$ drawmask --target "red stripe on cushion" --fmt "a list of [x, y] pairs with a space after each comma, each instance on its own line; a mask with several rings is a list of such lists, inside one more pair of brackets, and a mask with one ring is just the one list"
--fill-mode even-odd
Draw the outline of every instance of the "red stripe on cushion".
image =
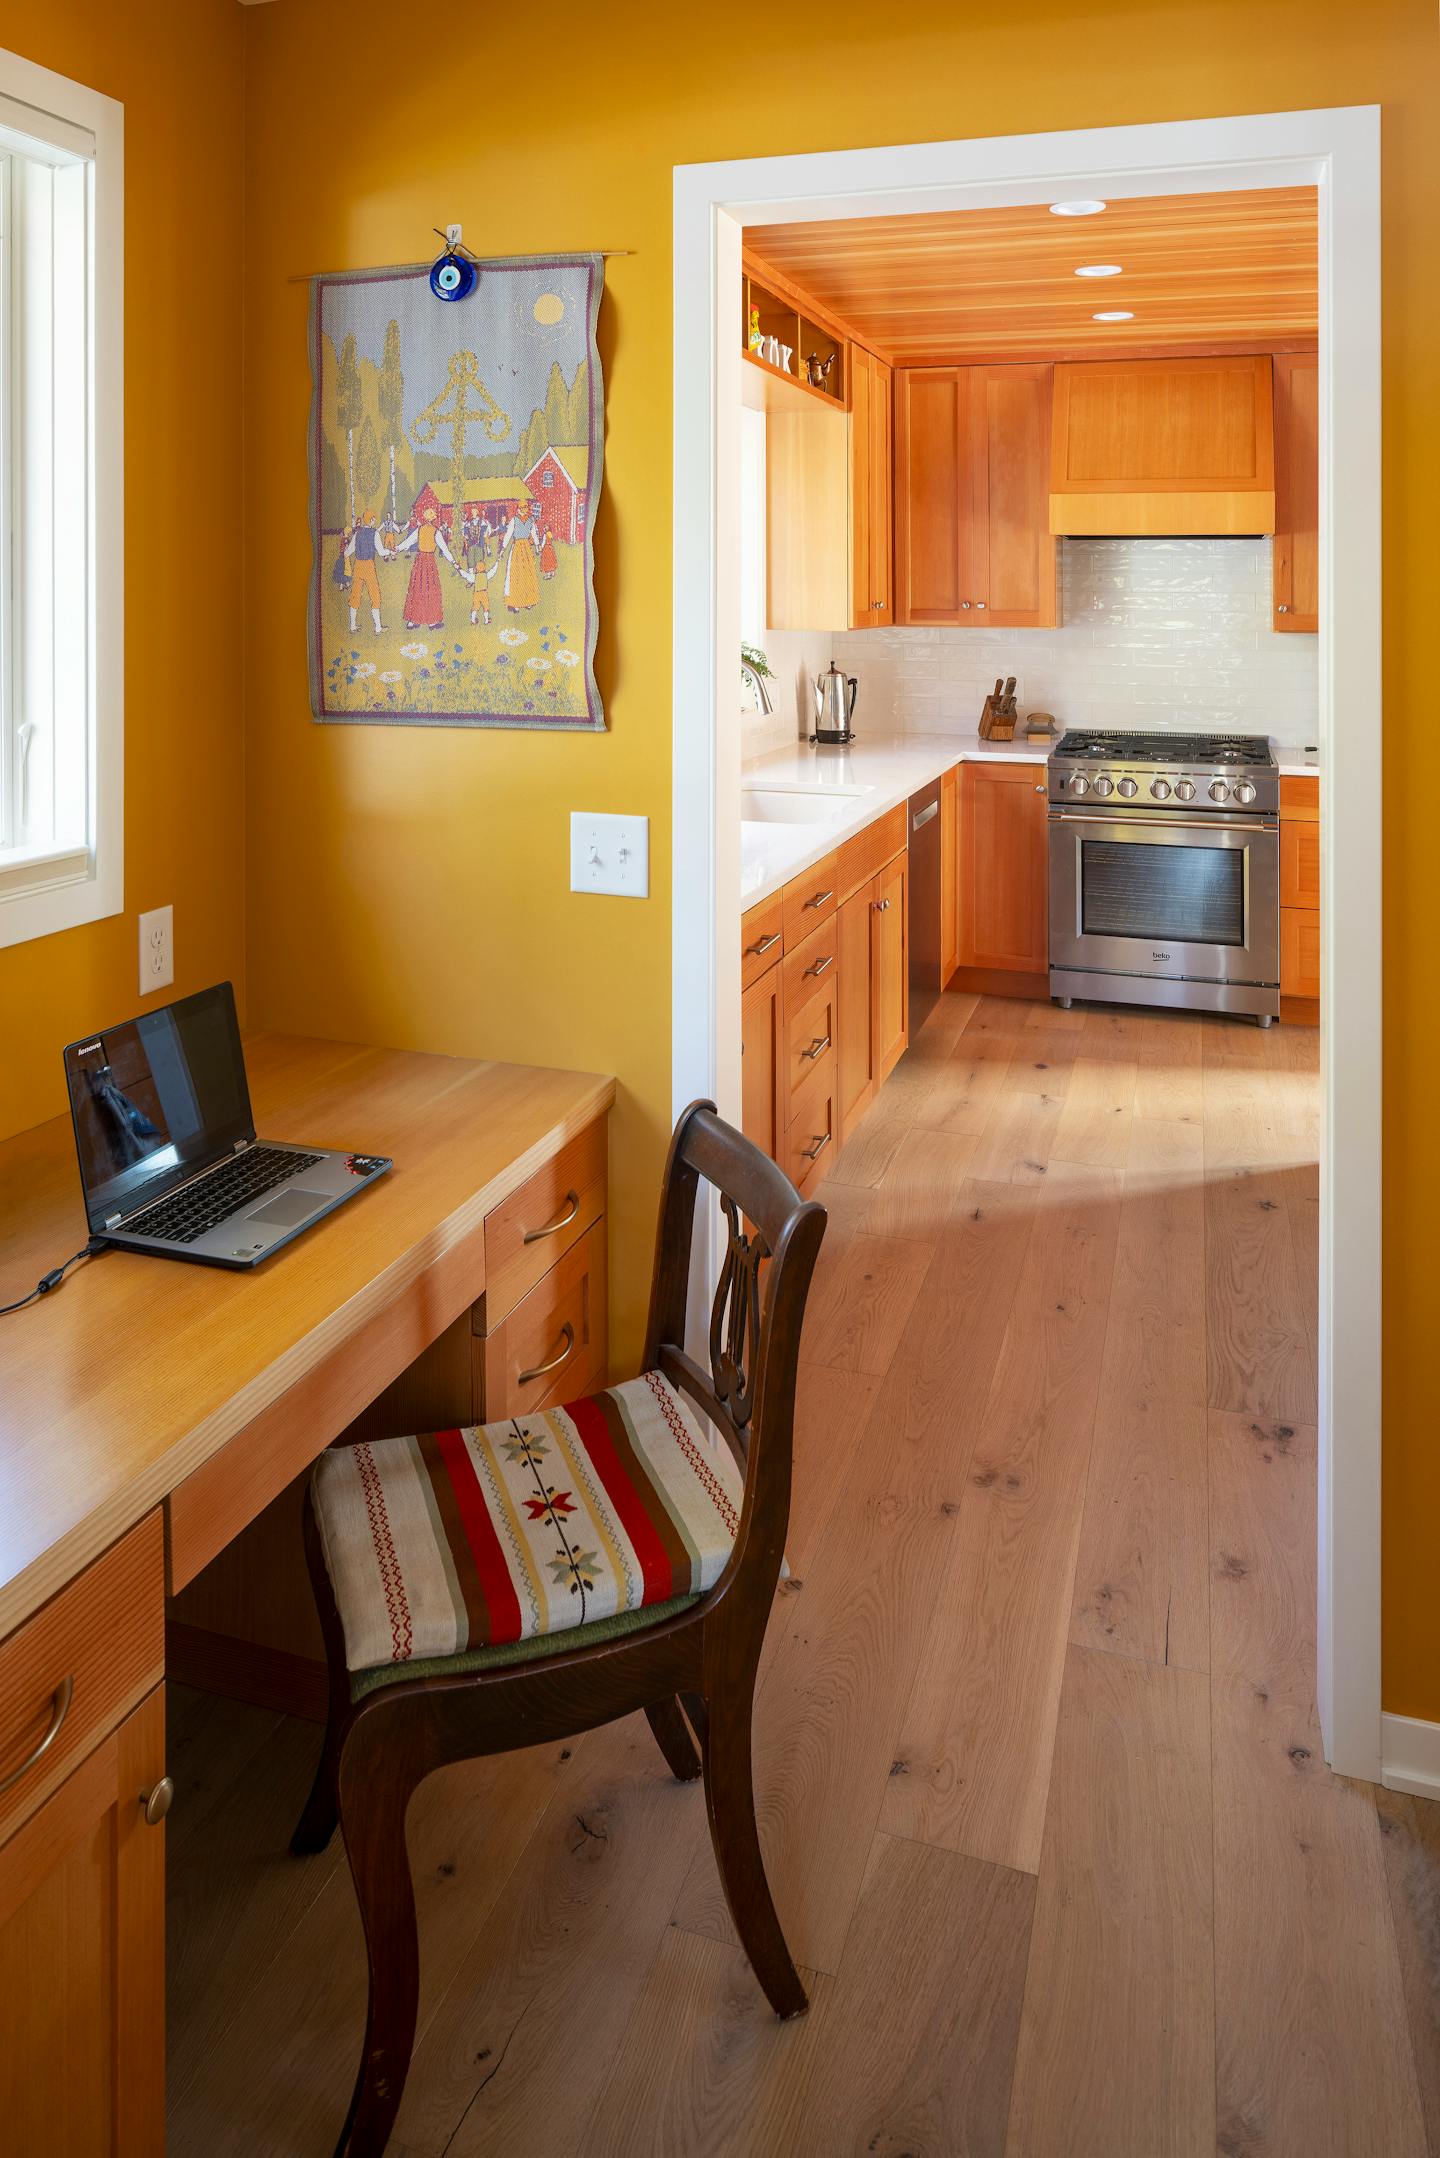
[[634, 1550], [643, 1574], [642, 1604], [666, 1601], [676, 1592], [672, 1563], [642, 1496], [619, 1457], [601, 1403], [593, 1397], [567, 1404], [565, 1412], [575, 1423], [587, 1453]]
[[521, 1611], [509, 1568], [464, 1438], [457, 1428], [434, 1435], [448, 1475], [488, 1612], [488, 1635], [485, 1641], [471, 1641], [471, 1647], [498, 1645], [518, 1641], [522, 1634]]

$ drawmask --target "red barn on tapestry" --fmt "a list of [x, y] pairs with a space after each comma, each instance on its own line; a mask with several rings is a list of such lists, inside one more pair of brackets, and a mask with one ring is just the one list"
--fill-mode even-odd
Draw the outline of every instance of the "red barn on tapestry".
[[579, 544], [586, 533], [589, 454], [584, 446], [549, 447], [524, 475], [524, 483], [534, 499], [541, 522], [548, 525], [557, 541], [572, 545]]

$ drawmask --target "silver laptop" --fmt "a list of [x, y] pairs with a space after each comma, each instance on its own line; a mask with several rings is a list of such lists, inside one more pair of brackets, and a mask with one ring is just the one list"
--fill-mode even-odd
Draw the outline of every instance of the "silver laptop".
[[70, 1044], [64, 1061], [87, 1214], [92, 1235], [116, 1246], [223, 1267], [249, 1269], [353, 1197], [392, 1165], [388, 1157], [256, 1139], [232, 986], [226, 982]]

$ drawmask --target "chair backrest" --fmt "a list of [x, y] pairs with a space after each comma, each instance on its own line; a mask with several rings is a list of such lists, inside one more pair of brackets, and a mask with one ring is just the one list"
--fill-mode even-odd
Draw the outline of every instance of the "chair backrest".
[[[806, 1299], [827, 1220], [823, 1206], [802, 1201], [790, 1180], [754, 1143], [719, 1118], [713, 1103], [697, 1102], [682, 1112], [673, 1135], [663, 1179], [644, 1368], [661, 1370], [728, 1436], [746, 1473], [741, 1526], [726, 1580], [746, 1561], [778, 1571], [787, 1529], [796, 1377]], [[718, 1191], [727, 1241], [708, 1325], [708, 1371], [687, 1352], [695, 1207], [702, 1179]]]

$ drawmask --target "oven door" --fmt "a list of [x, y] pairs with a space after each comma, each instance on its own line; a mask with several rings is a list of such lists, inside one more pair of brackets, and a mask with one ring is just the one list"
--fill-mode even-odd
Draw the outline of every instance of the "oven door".
[[1064, 810], [1050, 814], [1050, 966], [1153, 978], [1274, 985], [1279, 975], [1279, 825], [1259, 819], [1172, 815], [1165, 812], [1088, 812]]

